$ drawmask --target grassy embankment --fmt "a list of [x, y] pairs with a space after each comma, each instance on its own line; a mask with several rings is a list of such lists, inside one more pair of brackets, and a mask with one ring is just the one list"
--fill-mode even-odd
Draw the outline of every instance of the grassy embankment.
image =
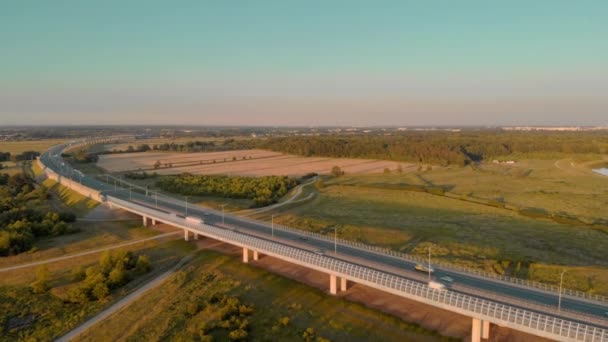
[[125, 285], [111, 292], [109, 296], [101, 300], [93, 300], [82, 303], [72, 303], [67, 300], [69, 289], [75, 286], [81, 280], [75, 279], [75, 270], [84, 269], [97, 263], [101, 254], [89, 255], [48, 264], [50, 290], [44, 293], [35, 294], [29, 286], [36, 280], [36, 269], [26, 269], [4, 272], [0, 284], [0, 316], [1, 328], [0, 341], [14, 341], [51, 340], [66, 333], [91, 316], [97, 313], [171, 267], [194, 248], [191, 244], [178, 240], [160, 243], [153, 240], [142, 245], [131, 246], [127, 249], [137, 254], [144, 254], [149, 256], [152, 267], [152, 271], [133, 279]]
[[[343, 340], [358, 341], [431, 341], [448, 340], [412, 324], [404, 322], [394, 317], [336, 297], [329, 296], [319, 290], [258, 268], [243, 264], [238, 257], [222, 255], [212, 251], [199, 251], [198, 257], [182, 270], [173, 276], [161, 287], [146, 295], [83, 334], [78, 340], [87, 341], [101, 341], [119, 339], [155, 341], [162, 340], [205, 340], [206, 336], [213, 336], [213, 340], [227, 341], [230, 333], [241, 326], [251, 340], [264, 341], [304, 341], [303, 334], [307, 328], [313, 328], [316, 338], [320, 337], [335, 341]], [[229, 306], [238, 302], [241, 306]]]
[[[608, 221], [608, 212], [604, 208], [608, 207], [608, 182], [602, 176], [590, 174], [588, 166], [591, 161], [561, 161], [549, 160], [520, 161], [512, 166], [487, 164], [479, 168], [441, 168], [427, 172], [406, 174], [346, 176], [327, 180], [314, 200], [301, 205], [282, 208], [274, 222], [329, 234], [337, 224], [339, 236], [408, 253], [424, 254], [428, 245], [432, 244], [434, 258], [505, 274], [552, 283], [558, 282], [560, 270], [566, 269], [565, 287], [608, 295], [608, 261], [605, 248], [608, 244], [608, 227], [595, 223]], [[568, 221], [533, 217], [519, 213], [520, 208], [538, 208], [545, 213], [558, 213], [574, 219]], [[447, 189], [447, 195], [403, 189], [413, 186]], [[493, 207], [487, 203], [501, 202], [505, 207]], [[258, 218], [270, 220], [269, 213], [265, 213]]]

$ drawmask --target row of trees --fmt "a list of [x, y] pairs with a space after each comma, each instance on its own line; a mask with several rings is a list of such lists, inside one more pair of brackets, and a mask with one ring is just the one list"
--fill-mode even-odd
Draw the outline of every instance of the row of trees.
[[540, 153], [608, 153], [608, 135], [604, 132], [578, 132], [574, 133], [554, 132], [476, 132], [472, 133], [448, 132], [414, 132], [405, 134], [392, 136], [328, 136], [306, 137], [281, 137], [260, 141], [258, 147], [305, 156], [314, 156], [368, 158], [446, 165], [452, 164], [461, 165], [513, 154]]
[[253, 200], [255, 206], [263, 206], [275, 203], [292, 188], [297, 185], [297, 181], [291, 178], [284, 176], [266, 176], [257, 178], [251, 177], [216, 175], [194, 175], [186, 173], [178, 176], [163, 176], [155, 184], [163, 190], [184, 195], [198, 195], [203, 196], [207, 195], [234, 198], [244, 198]]
[[182, 143], [166, 143], [149, 145], [151, 144], [130, 145], [124, 150], [116, 150], [99, 152], [99, 154], [132, 153], [136, 152], [159, 151], [186, 152], [196, 152], [219, 151], [238, 149], [249, 148], [254, 145], [252, 141], [248, 140], [242, 140], [228, 139], [221, 142], [195, 140]]
[[0, 174], [0, 256], [17, 254], [31, 249], [36, 238], [46, 236], [55, 236], [67, 233], [70, 229], [68, 223], [75, 221], [75, 215], [68, 213], [60, 213], [40, 209], [48, 198], [48, 191], [43, 185], [35, 189], [33, 180], [23, 173], [17, 173], [13, 175]]

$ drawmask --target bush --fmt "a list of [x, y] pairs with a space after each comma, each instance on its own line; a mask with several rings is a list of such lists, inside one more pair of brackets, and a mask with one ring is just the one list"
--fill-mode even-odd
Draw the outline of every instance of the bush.
[[34, 293], [43, 293], [47, 292], [50, 288], [49, 283], [49, 273], [48, 268], [44, 265], [38, 268], [36, 272], [36, 280], [30, 285]]
[[135, 268], [136, 273], [141, 274], [149, 272], [151, 269], [151, 265], [149, 257], [146, 255], [140, 255], [137, 260]]
[[247, 331], [244, 330], [239, 328], [230, 332], [228, 338], [232, 341], [238, 341], [245, 340], [248, 336], [248, 335]]
[[338, 166], [333, 166], [331, 170], [331, 174], [335, 177], [339, 177], [343, 175], [344, 175], [344, 171]]
[[98, 283], [94, 286], [92, 290], [92, 294], [95, 298], [99, 300], [104, 298], [108, 296], [110, 291], [108, 287], [105, 283], [101, 282], [103, 283]]

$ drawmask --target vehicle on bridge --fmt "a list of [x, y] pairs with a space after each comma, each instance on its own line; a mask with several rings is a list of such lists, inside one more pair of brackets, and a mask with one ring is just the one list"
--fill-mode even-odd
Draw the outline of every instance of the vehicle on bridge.
[[442, 291], [446, 290], [446, 286], [440, 282], [430, 281], [428, 284], [428, 285], [431, 289], [436, 290]]
[[415, 266], [415, 270], [427, 273], [433, 273], [434, 271], [434, 269], [432, 267], [428, 266], [429, 267], [422, 265], [424, 264], [418, 264]]
[[188, 216], [184, 219], [187, 221], [193, 223], [200, 224], [205, 222], [199, 217], [193, 216], [192, 216]]
[[451, 277], [447, 276], [444, 276], [439, 279], [443, 281], [446, 283], [452, 284], [451, 283], [455, 280]]
[[325, 250], [323, 249], [319, 249], [315, 251], [315, 254], [320, 255], [325, 255]]

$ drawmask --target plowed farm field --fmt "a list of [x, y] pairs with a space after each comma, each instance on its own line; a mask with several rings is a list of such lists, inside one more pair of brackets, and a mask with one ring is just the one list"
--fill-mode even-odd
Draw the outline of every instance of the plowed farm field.
[[[99, 157], [98, 165], [110, 172], [140, 171], [153, 172], [164, 175], [179, 174], [186, 172], [193, 174], [219, 174], [253, 176], [279, 175], [298, 176], [313, 172], [320, 174], [329, 174], [333, 166], [339, 166], [346, 174], [382, 173], [386, 167], [393, 172], [401, 165], [404, 172], [413, 171], [417, 168], [412, 164], [381, 160], [319, 157], [304, 157], [263, 150], [254, 149], [230, 151], [201, 153], [176, 153], [154, 152], [103, 155]], [[160, 164], [159, 168], [155, 168], [155, 164]]]

